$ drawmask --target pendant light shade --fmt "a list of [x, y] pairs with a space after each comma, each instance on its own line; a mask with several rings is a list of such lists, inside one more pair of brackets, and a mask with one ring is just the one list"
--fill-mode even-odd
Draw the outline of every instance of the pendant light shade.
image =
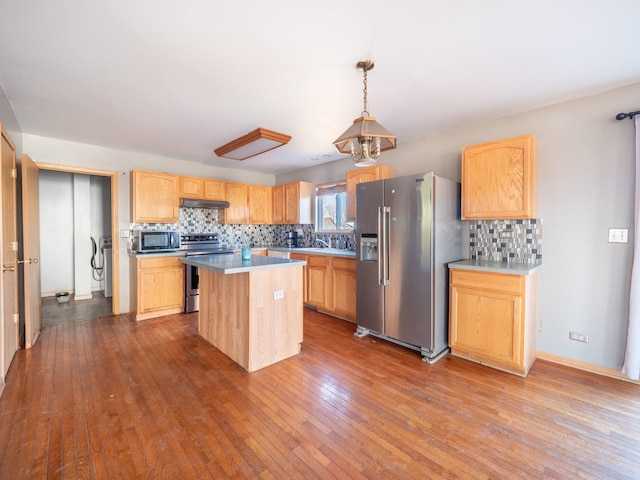
[[355, 119], [352, 124], [338, 139], [333, 142], [339, 153], [350, 154], [356, 166], [366, 166], [375, 165], [382, 151], [384, 151], [396, 148], [396, 143], [397, 137], [378, 123], [375, 117], [370, 116], [367, 110], [367, 72], [374, 67], [373, 61], [369, 60], [358, 62], [357, 68], [362, 69], [364, 73], [364, 109], [360, 117]]

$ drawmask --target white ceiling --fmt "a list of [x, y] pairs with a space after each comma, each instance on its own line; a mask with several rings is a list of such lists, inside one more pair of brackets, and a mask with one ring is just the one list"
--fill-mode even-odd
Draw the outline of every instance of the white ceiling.
[[[206, 164], [277, 174], [340, 158], [332, 143], [362, 111], [362, 72], [354, 67], [359, 60], [372, 58], [376, 65], [369, 75], [368, 88], [369, 112], [398, 137], [399, 145], [441, 132], [634, 83], [640, 81], [640, 0], [327, 0], [315, 2], [296, 0], [244, 0], [240, 1], [184, 0], [0, 0], [0, 83], [24, 133], [198, 161]], [[259, 127], [292, 135], [290, 144], [242, 162], [218, 158], [212, 150]]]

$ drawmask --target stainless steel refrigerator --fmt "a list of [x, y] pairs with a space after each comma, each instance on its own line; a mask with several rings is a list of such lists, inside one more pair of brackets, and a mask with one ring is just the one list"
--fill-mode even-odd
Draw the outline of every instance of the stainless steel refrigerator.
[[434, 362], [448, 351], [448, 262], [468, 258], [468, 243], [463, 245], [463, 226], [460, 217], [460, 184], [456, 182], [427, 173], [358, 184], [356, 188], [357, 306], [356, 316], [358, 336], [374, 335], [420, 351], [425, 361]]

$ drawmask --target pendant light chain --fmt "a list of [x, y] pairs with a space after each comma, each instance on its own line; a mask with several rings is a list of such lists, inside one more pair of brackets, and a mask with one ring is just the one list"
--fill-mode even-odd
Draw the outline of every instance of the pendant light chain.
[[362, 116], [369, 116], [367, 101], [367, 68], [363, 68], [364, 75], [363, 76], [363, 92], [364, 100], [363, 98], [364, 105], [364, 109], [361, 115]]

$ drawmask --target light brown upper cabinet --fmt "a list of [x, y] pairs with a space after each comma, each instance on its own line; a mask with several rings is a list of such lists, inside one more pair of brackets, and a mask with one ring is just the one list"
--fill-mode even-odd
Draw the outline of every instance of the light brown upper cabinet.
[[249, 185], [249, 223], [254, 224], [270, 224], [272, 215], [272, 187], [268, 186], [254, 185]]
[[393, 176], [393, 170], [391, 167], [384, 165], [376, 165], [369, 167], [365, 167], [347, 171], [346, 174], [347, 201], [347, 216], [349, 220], [354, 220], [356, 216], [356, 184], [383, 179], [390, 178]]
[[211, 200], [226, 200], [226, 182], [218, 180], [204, 179], [204, 198]]
[[178, 223], [178, 207], [179, 177], [175, 175], [137, 170], [132, 170], [131, 175], [131, 214], [132, 222], [143, 223]]
[[219, 200], [226, 200], [226, 186], [224, 181], [203, 178], [182, 176], [180, 179], [180, 198], [202, 199]]
[[277, 186], [272, 188], [273, 208], [273, 212], [272, 219], [273, 223], [286, 224], [313, 224], [311, 211], [312, 183], [299, 181]]
[[249, 222], [249, 185], [247, 184], [226, 182], [226, 198], [230, 203], [230, 207], [225, 210], [225, 223], [236, 224], [245, 224]]
[[204, 192], [204, 178], [188, 177], [180, 176], [180, 198], [186, 198], [199, 199], [203, 198]]
[[536, 174], [536, 142], [533, 134], [516, 137], [463, 148], [461, 169], [462, 187], [462, 220], [488, 219], [520, 219], [535, 218], [536, 213], [535, 202]]

